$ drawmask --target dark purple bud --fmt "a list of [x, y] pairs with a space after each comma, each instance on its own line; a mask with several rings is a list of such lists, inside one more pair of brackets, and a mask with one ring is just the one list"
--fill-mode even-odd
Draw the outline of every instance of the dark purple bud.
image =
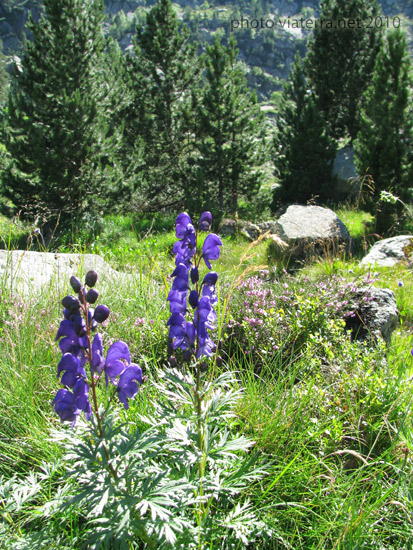
[[78, 310], [80, 307], [80, 303], [78, 299], [72, 296], [68, 295], [69, 296], [65, 296], [62, 300], [62, 303], [63, 307], [72, 311], [74, 310]]
[[195, 309], [198, 305], [199, 301], [199, 297], [197, 292], [195, 291], [197, 290], [192, 290], [190, 293], [188, 301], [192, 308]]
[[169, 354], [170, 356], [173, 352], [173, 346], [172, 342], [168, 342], [167, 349], [168, 356]]
[[202, 231], [209, 231], [212, 223], [212, 216], [210, 212], [206, 211], [201, 214], [199, 221], [199, 229]]
[[221, 367], [223, 363], [223, 360], [221, 356], [217, 356], [216, 359], [216, 363], [218, 367]]
[[99, 292], [96, 289], [92, 288], [88, 290], [85, 297], [87, 302], [91, 304], [94, 304], [97, 300], [99, 296]]
[[215, 285], [218, 279], [218, 274], [214, 271], [210, 271], [212, 272], [207, 273], [204, 278], [203, 280], [203, 284], [208, 286], [212, 286]]
[[81, 290], [82, 286], [81, 282], [77, 277], [73, 276], [71, 276], [70, 279], [70, 284], [73, 289], [75, 293], [79, 293]]
[[184, 362], [189, 363], [191, 359], [191, 350], [189, 349], [185, 349], [183, 352], [183, 358]]
[[94, 315], [94, 320], [99, 323], [101, 323], [105, 321], [108, 317], [110, 313], [110, 311], [108, 307], [104, 305], [98, 305], [95, 310]]
[[193, 267], [190, 272], [190, 276], [192, 284], [196, 284], [198, 282], [199, 278], [199, 271], [197, 267]]
[[80, 315], [76, 315], [73, 321], [74, 325], [74, 329], [77, 336], [79, 337], [83, 337], [86, 333], [86, 325], [84, 319]]
[[204, 361], [200, 363], [200, 371], [202, 372], [206, 372], [208, 368], [208, 364]]
[[90, 270], [86, 275], [85, 279], [85, 283], [87, 286], [92, 287], [96, 284], [98, 278], [98, 274], [94, 270]]
[[168, 360], [169, 363], [171, 367], [175, 367], [177, 364], [176, 358], [174, 356], [170, 356]]

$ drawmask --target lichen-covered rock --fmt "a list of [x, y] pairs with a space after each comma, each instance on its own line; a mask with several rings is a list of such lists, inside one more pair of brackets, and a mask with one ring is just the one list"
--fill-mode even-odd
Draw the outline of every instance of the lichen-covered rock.
[[392, 332], [397, 328], [398, 318], [398, 313], [394, 291], [388, 289], [369, 287], [361, 287], [355, 291], [352, 299], [355, 311], [355, 316], [346, 319], [346, 328], [352, 331], [352, 338], [363, 341], [370, 340], [373, 344], [383, 339], [388, 347], [390, 344]]
[[232, 219], [229, 219], [223, 218], [219, 226], [218, 233], [223, 237], [233, 236], [236, 234], [237, 230], [237, 226], [236, 221]]
[[276, 250], [276, 245], [272, 245], [274, 259], [288, 259], [287, 263], [306, 260], [326, 254], [335, 255], [343, 248], [348, 250], [350, 246], [350, 235], [344, 224], [332, 210], [318, 206], [290, 205], [276, 222], [278, 227], [278, 235], [288, 248]]
[[41, 290], [50, 285], [57, 285], [58, 289], [68, 284], [72, 275], [79, 275], [93, 269], [99, 274], [99, 279], [103, 282], [123, 279], [128, 276], [112, 269], [101, 256], [92, 254], [80, 254], [48, 253], [18, 250], [14, 251], [0, 250], [0, 278], [2, 282], [15, 292], [25, 293]]
[[413, 235], [402, 235], [381, 240], [376, 242], [365, 257], [364, 257], [359, 265], [364, 266], [391, 267], [400, 262], [403, 261], [413, 262]]
[[239, 222], [240, 232], [243, 236], [244, 236], [250, 241], [254, 241], [260, 237], [261, 233], [261, 231], [258, 225], [252, 223], [247, 221], [243, 221]]

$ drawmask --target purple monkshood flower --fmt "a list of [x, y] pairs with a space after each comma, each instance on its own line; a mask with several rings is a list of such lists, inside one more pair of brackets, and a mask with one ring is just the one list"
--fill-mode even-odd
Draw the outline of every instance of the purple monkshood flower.
[[[196, 265], [193, 265], [193, 258], [196, 253], [196, 233], [190, 217], [185, 211], [177, 217], [175, 223], [176, 236], [179, 240], [175, 244], [173, 250], [176, 256], [175, 263], [176, 267], [172, 274], [174, 280], [167, 299], [169, 301], [171, 314], [167, 324], [169, 328], [169, 346], [171, 351], [180, 349], [184, 352], [183, 356], [185, 361], [189, 361], [192, 353], [198, 358], [202, 355], [211, 356], [217, 347], [208, 336], [208, 329], [213, 329], [216, 316], [213, 306], [218, 300], [214, 290], [218, 277], [216, 272], [207, 273], [199, 287], [199, 258]], [[206, 237], [203, 246], [202, 253], [206, 266], [211, 269], [210, 260], [218, 260], [222, 241], [216, 234], [211, 234]], [[212, 216], [210, 212], [202, 212], [199, 221], [199, 231], [209, 231], [212, 223]], [[188, 312], [187, 303], [195, 310], [193, 322], [185, 320]], [[189, 279], [196, 288], [189, 291]]]
[[208, 268], [211, 269], [212, 267], [209, 260], [217, 260], [219, 257], [220, 251], [219, 247], [222, 246], [222, 241], [218, 236], [214, 234], [209, 234], [206, 238], [203, 245], [203, 252], [202, 256]]
[[211, 227], [212, 221], [212, 214], [208, 211], [206, 211], [201, 214], [199, 221], [199, 229], [202, 231], [209, 231]]
[[[98, 298], [99, 294], [94, 288], [86, 292], [79, 279], [73, 276], [70, 281], [74, 290], [79, 289], [79, 299], [67, 295], [62, 301], [64, 320], [61, 321], [56, 337], [63, 355], [58, 365], [57, 377], [61, 377], [61, 384], [66, 387], [59, 390], [53, 401], [54, 410], [59, 416], [61, 421], [71, 421], [73, 427], [78, 416], [83, 412], [87, 421], [92, 417], [92, 408], [89, 398], [90, 389], [96, 400], [95, 390], [104, 371], [107, 387], [110, 380], [115, 386], [120, 401], [127, 410], [128, 399], [134, 397], [138, 390], [138, 384], [142, 384], [142, 372], [139, 366], [131, 363], [129, 349], [126, 343], [119, 341], [111, 345], [105, 358], [103, 352], [103, 344], [101, 335], [96, 333], [91, 343], [91, 331], [95, 329], [98, 323], [104, 322], [110, 314], [109, 307], [102, 305], [98, 305], [95, 310], [89, 307], [89, 303], [94, 303]], [[177, 267], [179, 278], [178, 286], [183, 285], [186, 279], [186, 288], [189, 280], [188, 269], [183, 266], [184, 269]], [[91, 271], [86, 275], [85, 284], [92, 288], [98, 279], [96, 272]], [[88, 374], [85, 367], [90, 362]], [[173, 303], [178, 303], [175, 295]], [[185, 294], [185, 308], [186, 306], [186, 291]]]
[[115, 383], [115, 377], [120, 376], [130, 363], [130, 354], [129, 349], [126, 343], [121, 341], [118, 341], [111, 345], [107, 353], [104, 369], [105, 371], [106, 382], [106, 386], [108, 386], [108, 379], [110, 379], [112, 383]]
[[139, 389], [138, 383], [140, 386], [142, 383], [142, 371], [139, 366], [134, 364], [130, 364], [124, 371], [120, 376], [117, 386], [118, 397], [120, 402], [123, 404], [125, 409], [128, 409], [129, 407], [128, 399], [135, 397]]

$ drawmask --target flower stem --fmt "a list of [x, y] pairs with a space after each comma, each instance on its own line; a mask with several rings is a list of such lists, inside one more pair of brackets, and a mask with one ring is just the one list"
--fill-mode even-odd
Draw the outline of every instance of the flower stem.
[[81, 292], [84, 310], [86, 327], [86, 335], [88, 343], [88, 358], [90, 370], [90, 386], [92, 393], [93, 406], [98, 428], [98, 435], [102, 441], [102, 445], [105, 453], [110, 473], [115, 480], [118, 480], [118, 476], [110, 460], [110, 455], [106, 444], [102, 422], [102, 417], [100, 416], [97, 398], [96, 386], [97, 382], [93, 374], [91, 366], [92, 364], [92, 356], [91, 333], [91, 327], [88, 314], [88, 306], [86, 301], [84, 288]]

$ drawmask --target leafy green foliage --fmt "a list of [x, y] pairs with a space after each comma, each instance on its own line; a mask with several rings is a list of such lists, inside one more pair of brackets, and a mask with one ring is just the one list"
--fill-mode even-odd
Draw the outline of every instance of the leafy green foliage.
[[376, 0], [324, 0], [321, 4], [320, 20], [329, 20], [332, 25], [352, 19], [362, 28], [339, 28], [315, 27], [310, 41], [308, 55], [306, 59], [306, 67], [311, 85], [315, 91], [318, 107], [323, 114], [330, 136], [337, 139], [348, 135], [354, 140], [359, 129], [359, 115], [363, 93], [367, 86], [373, 72], [374, 64], [381, 40], [381, 30], [374, 25], [370, 29], [366, 27], [380, 12]]
[[228, 48], [222, 45], [217, 37], [213, 44], [207, 47], [205, 62], [206, 69], [204, 86], [198, 97], [194, 97], [196, 110], [194, 131], [196, 136], [196, 155], [193, 160], [195, 177], [195, 183], [187, 191], [187, 202], [209, 208], [213, 212], [217, 210], [224, 211], [237, 212], [239, 199], [243, 196], [251, 199], [258, 190], [262, 179], [262, 172], [259, 167], [263, 160], [264, 118], [256, 104], [256, 97], [247, 91], [245, 76], [236, 61], [237, 52], [235, 40], [231, 39]]
[[377, 58], [373, 79], [365, 94], [365, 104], [361, 116], [361, 128], [355, 143], [355, 160], [360, 173], [369, 172], [373, 178], [375, 187], [374, 199], [369, 204], [370, 210], [376, 213], [376, 231], [381, 235], [390, 230], [397, 222], [402, 210], [400, 203], [380, 202], [380, 193], [385, 190], [392, 192], [403, 202], [410, 203], [412, 194], [413, 162], [413, 128], [411, 102], [412, 70], [405, 37], [401, 31], [396, 30], [388, 33]]
[[103, 52], [105, 45], [103, 34], [104, 12], [100, 0], [85, 3], [75, 0], [44, 1], [45, 12], [38, 23], [29, 24], [34, 40], [28, 43], [21, 69], [17, 70], [12, 83], [6, 122], [5, 144], [10, 157], [3, 176], [4, 194], [13, 201], [14, 205], [32, 217], [42, 220], [77, 220], [85, 214], [94, 215], [102, 206], [105, 195], [113, 180], [113, 148], [117, 137], [110, 126], [110, 79], [103, 63]]
[[3, 51], [3, 44], [0, 38], [0, 108], [5, 102], [7, 97], [8, 89], [8, 83], [9, 81], [8, 76], [5, 70], [5, 62], [6, 60]]
[[[41, 530], [41, 540], [49, 542], [54, 535], [49, 523], [56, 513], [81, 515], [86, 523], [85, 542], [92, 548], [126, 548], [140, 540], [145, 542], [147, 548], [203, 549], [224, 540], [224, 548], [232, 548], [234, 543], [239, 548], [245, 548], [249, 542], [266, 531], [264, 522], [255, 520], [254, 511], [248, 501], [239, 501], [237, 496], [249, 486], [266, 475], [267, 468], [259, 463], [259, 454], [246, 455], [253, 442], [240, 435], [233, 437], [227, 427], [233, 416], [233, 409], [241, 394], [231, 389], [234, 384], [233, 377], [227, 374], [208, 384], [204, 384], [201, 395], [193, 376], [171, 371], [166, 374], [165, 383], [158, 383], [157, 387], [163, 397], [152, 415], [141, 417], [140, 422], [150, 427], [143, 432], [131, 426], [120, 426], [115, 414], [106, 414], [103, 419], [104, 440], [97, 433], [97, 429], [82, 424], [77, 432], [56, 432], [55, 439], [67, 447], [62, 462], [67, 472], [65, 484], [55, 496], [53, 505], [49, 502], [37, 508], [35, 514], [47, 521]], [[9, 516], [24, 509], [24, 505], [40, 491], [41, 485], [35, 475], [18, 484], [15, 479], [0, 486], [7, 506], [3, 511]], [[10, 548], [25, 548], [24, 539]], [[199, 415], [198, 399], [203, 402], [201, 419]], [[27, 539], [27, 546], [33, 542], [33, 534]], [[200, 440], [199, 421], [202, 426]]]
[[332, 167], [335, 154], [335, 146], [332, 140], [328, 137], [326, 127], [320, 114], [314, 96], [307, 89], [307, 82], [299, 55], [297, 55], [291, 71], [289, 81], [285, 84], [274, 141], [274, 160], [276, 171], [280, 181], [280, 187], [275, 189], [272, 208], [276, 207], [287, 202], [305, 203], [314, 196], [324, 201], [328, 196], [332, 181]]
[[133, 152], [138, 145], [137, 136], [142, 137], [143, 177], [143, 185], [135, 199], [141, 207], [158, 210], [164, 206], [182, 204], [183, 190], [187, 184], [187, 155], [192, 143], [189, 121], [191, 115], [189, 111], [191, 89], [196, 85], [199, 76], [200, 68], [196, 60], [196, 46], [189, 44], [189, 31], [185, 26], [181, 28], [170, 0], [159, 0], [148, 13], [146, 25], [143, 29], [138, 28], [134, 48], [134, 57], [128, 57], [131, 99], [125, 113], [127, 130], [124, 138]]

